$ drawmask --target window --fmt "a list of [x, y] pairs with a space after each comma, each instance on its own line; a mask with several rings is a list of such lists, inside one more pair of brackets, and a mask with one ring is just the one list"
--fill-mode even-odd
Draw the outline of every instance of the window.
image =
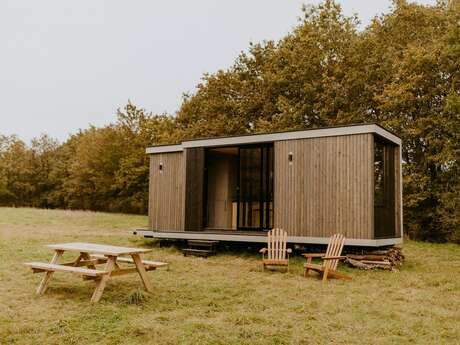
[[395, 235], [396, 227], [395, 219], [396, 213], [396, 206], [395, 199], [396, 195], [395, 174], [395, 156], [396, 150], [394, 145], [376, 136], [374, 139], [374, 226], [375, 238], [388, 238]]
[[382, 143], [378, 141], [374, 141], [374, 206], [384, 206], [384, 180], [385, 176], [384, 169], [384, 155], [385, 147]]

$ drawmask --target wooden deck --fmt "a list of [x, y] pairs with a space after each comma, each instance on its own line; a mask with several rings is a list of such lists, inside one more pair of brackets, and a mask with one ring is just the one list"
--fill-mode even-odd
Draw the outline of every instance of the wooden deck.
[[[137, 229], [131, 232], [135, 235], [148, 238], [179, 240], [209, 240], [222, 241], [239, 242], [262, 243], [267, 243], [267, 232], [263, 231], [251, 231], [221, 230], [185, 231], [161, 231], [145, 229]], [[345, 245], [355, 246], [374, 247], [393, 245], [402, 243], [402, 238], [374, 239], [359, 239], [347, 238]], [[328, 244], [329, 237], [315, 237], [293, 236], [288, 235], [288, 243], [307, 244]]]

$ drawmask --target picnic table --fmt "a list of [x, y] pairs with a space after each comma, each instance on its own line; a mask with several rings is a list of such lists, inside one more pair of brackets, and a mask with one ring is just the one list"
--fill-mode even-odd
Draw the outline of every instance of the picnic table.
[[[37, 262], [31, 262], [25, 263], [26, 266], [31, 267], [34, 273], [46, 273], [38, 287], [36, 292], [41, 295], [45, 293], [54, 272], [69, 272], [82, 276], [83, 279], [91, 279], [96, 280], [97, 284], [90, 302], [99, 302], [108, 281], [111, 277], [137, 272], [138, 273], [146, 291], [153, 292], [153, 288], [147, 276], [146, 272], [168, 264], [164, 262], [141, 260], [140, 255], [151, 251], [151, 249], [122, 247], [118, 246], [107, 245], [88, 243], [64, 243], [46, 245], [55, 251], [54, 255], [49, 263]], [[65, 251], [76, 252], [80, 254], [74, 261], [63, 263], [58, 263]], [[97, 269], [96, 265], [105, 264], [104, 269]], [[121, 264], [128, 266], [123, 268]]]

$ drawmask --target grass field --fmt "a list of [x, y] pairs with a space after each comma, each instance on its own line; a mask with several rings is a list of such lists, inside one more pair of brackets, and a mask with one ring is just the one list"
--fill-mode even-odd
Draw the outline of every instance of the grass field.
[[[176, 247], [158, 248], [154, 242], [135, 238], [128, 234], [128, 229], [146, 225], [146, 217], [103, 213], [0, 208], [0, 344], [460, 344], [460, 246], [406, 242], [403, 249], [408, 260], [400, 272], [367, 272], [341, 267], [354, 277], [352, 282], [331, 281], [324, 285], [317, 279], [302, 277], [302, 258], [293, 257], [290, 273], [261, 272], [259, 255], [250, 252], [238, 253], [226, 252], [207, 259], [183, 256]], [[89, 301], [95, 282], [81, 280], [70, 274], [55, 274], [46, 294], [38, 298], [34, 293], [42, 275], [31, 273], [21, 262], [33, 260], [49, 260], [53, 253], [42, 245], [65, 241], [81, 241], [155, 248], [148, 258], [170, 262], [170, 268], [147, 273], [155, 287], [155, 291], [137, 304], [131, 303], [141, 285], [137, 275], [129, 275], [115, 278], [109, 283], [99, 304], [91, 305]]]

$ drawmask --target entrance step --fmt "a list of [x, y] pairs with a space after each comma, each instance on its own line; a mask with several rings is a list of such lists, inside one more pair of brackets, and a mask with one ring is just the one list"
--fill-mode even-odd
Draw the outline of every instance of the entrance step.
[[187, 242], [188, 248], [182, 249], [184, 256], [187, 256], [188, 254], [196, 256], [207, 257], [211, 255], [215, 255], [216, 253], [216, 245], [220, 242], [218, 241], [196, 240], [188, 240]]

